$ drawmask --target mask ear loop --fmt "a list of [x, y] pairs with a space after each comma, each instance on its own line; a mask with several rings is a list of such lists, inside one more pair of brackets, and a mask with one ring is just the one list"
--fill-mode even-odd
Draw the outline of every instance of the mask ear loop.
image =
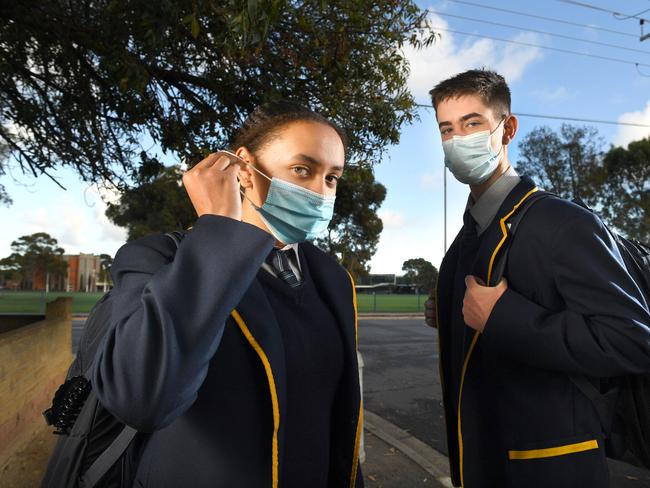
[[[490, 132], [490, 136], [495, 133], [498, 129], [502, 122], [506, 122], [505, 121], [507, 117], [505, 114], [504, 116], [494, 130]], [[496, 156], [498, 158], [502, 152], [505, 145], [502, 139], [501, 144], [501, 146]]]

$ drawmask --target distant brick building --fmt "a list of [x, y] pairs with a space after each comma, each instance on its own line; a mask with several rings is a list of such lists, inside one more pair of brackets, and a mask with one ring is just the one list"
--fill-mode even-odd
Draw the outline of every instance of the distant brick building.
[[[36, 291], [47, 291], [56, 290], [58, 291], [65, 290], [65, 276], [52, 276], [41, 270], [37, 270], [32, 274], [31, 286], [31, 290]], [[45, 282], [49, 281], [49, 283]]]
[[64, 255], [63, 257], [68, 264], [68, 271], [65, 284], [65, 290], [72, 292], [95, 292], [97, 289], [97, 283], [100, 277], [101, 263], [100, 257], [95, 255], [82, 253], [78, 255]]

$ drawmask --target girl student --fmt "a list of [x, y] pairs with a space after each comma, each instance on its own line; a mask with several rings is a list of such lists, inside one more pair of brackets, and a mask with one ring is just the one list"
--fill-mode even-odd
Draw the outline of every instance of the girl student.
[[127, 243], [118, 251], [111, 270], [114, 280], [111, 328], [95, 359], [92, 384], [101, 403], [117, 418], [144, 433], [134, 486], [216, 488], [363, 487], [358, 458], [362, 422], [357, 359], [357, 328], [354, 286], [348, 273], [331, 257], [308, 242], [325, 230], [332, 216], [337, 184], [345, 168], [345, 137], [335, 124], [317, 113], [291, 102], [276, 102], [255, 108], [236, 136], [231, 153], [214, 152], [183, 175], [183, 182], [199, 218], [177, 247], [166, 235], [153, 235]]

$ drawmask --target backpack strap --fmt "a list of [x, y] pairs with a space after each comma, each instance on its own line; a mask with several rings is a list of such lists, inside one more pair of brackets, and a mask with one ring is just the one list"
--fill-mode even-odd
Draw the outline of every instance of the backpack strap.
[[124, 428], [113, 441], [109, 447], [100, 455], [80, 478], [80, 487], [85, 488], [93, 488], [125, 452], [137, 433], [138, 431], [126, 425]]
[[571, 374], [567, 376], [578, 389], [583, 394], [590, 400], [597, 412], [605, 438], [611, 437], [615, 409], [615, 405], [617, 398], [618, 390], [614, 389], [607, 394], [603, 394], [585, 375]]
[[508, 238], [504, 247], [498, 258], [494, 264], [493, 269], [491, 283], [497, 284], [500, 281], [504, 274], [510, 246], [519, 225], [530, 208], [538, 201], [546, 198], [555, 197], [552, 193], [540, 190], [529, 197], [519, 208], [513, 217], [507, 222], [508, 230]]
[[181, 242], [185, 235], [183, 232], [179, 231], [172, 231], [164, 234], [171, 239], [173, 241], [177, 248], [179, 247]]

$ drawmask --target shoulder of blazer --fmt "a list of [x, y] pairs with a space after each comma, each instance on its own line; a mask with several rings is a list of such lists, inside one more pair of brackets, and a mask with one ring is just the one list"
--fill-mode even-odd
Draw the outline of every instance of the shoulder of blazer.
[[531, 232], [540, 236], [546, 236], [551, 237], [557, 235], [561, 232], [566, 231], [569, 235], [573, 231], [580, 232], [580, 229], [603, 229], [604, 225], [601, 220], [596, 214], [573, 202], [555, 196], [550, 198], [544, 198], [533, 204], [522, 221], [518, 234], [527, 234]]
[[177, 250], [177, 246], [169, 237], [164, 234], [153, 234], [127, 242], [116, 253], [110, 272], [116, 285], [119, 286], [123, 276], [128, 273], [140, 273], [153, 274], [161, 267], [173, 261], [174, 256]]

